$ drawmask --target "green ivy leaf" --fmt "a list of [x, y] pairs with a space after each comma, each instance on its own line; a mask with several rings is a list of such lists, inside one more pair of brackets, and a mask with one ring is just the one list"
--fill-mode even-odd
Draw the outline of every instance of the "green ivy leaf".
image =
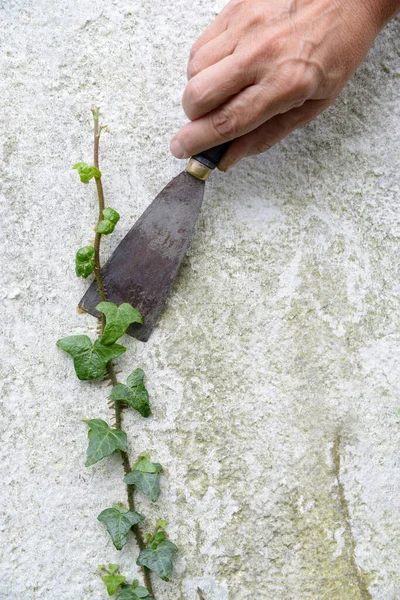
[[131, 407], [139, 412], [144, 417], [149, 417], [151, 413], [149, 402], [149, 396], [144, 384], [144, 373], [142, 369], [137, 369], [128, 376], [127, 385], [119, 384], [113, 387], [110, 398], [115, 401], [119, 401]]
[[72, 169], [76, 169], [80, 177], [81, 182], [88, 184], [93, 177], [97, 178], [101, 178], [101, 173], [99, 169], [93, 166], [91, 166], [84, 162], [79, 162], [74, 165]]
[[128, 535], [131, 527], [139, 522], [144, 520], [145, 517], [139, 513], [129, 510], [118, 504], [114, 504], [112, 507], [104, 510], [97, 516], [98, 520], [105, 523], [114, 545], [117, 550], [121, 550], [128, 540]]
[[106, 569], [109, 573], [110, 574], [116, 574], [119, 569], [119, 565], [117, 564], [109, 563], [108, 566], [108, 568]]
[[147, 589], [141, 586], [134, 588], [129, 585], [125, 585], [127, 586], [123, 586], [122, 592], [117, 596], [116, 600], [155, 600], [148, 595]]
[[157, 527], [159, 527], [163, 529], [165, 529], [167, 525], [167, 521], [164, 519], [160, 519], [157, 523]]
[[156, 501], [160, 493], [159, 480], [159, 476], [155, 474], [141, 473], [137, 471], [133, 471], [126, 476], [125, 476], [124, 480], [126, 483], [135, 485], [139, 489], [148, 497], [154, 502]]
[[103, 215], [104, 219], [99, 222], [96, 229], [97, 233], [104, 234], [102, 235], [107, 235], [113, 232], [117, 223], [120, 219], [120, 216], [117, 211], [109, 207], [103, 209]]
[[148, 594], [148, 589], [142, 586], [138, 586], [134, 588], [134, 592], [137, 598], [143, 599], [143, 598], [147, 600], [148, 599], [150, 598]]
[[115, 594], [117, 590], [121, 585], [123, 583], [126, 581], [126, 577], [125, 577], [121, 575], [106, 575], [102, 577], [102, 581], [105, 583], [109, 597]]
[[104, 345], [100, 340], [96, 340], [93, 344], [88, 336], [83, 335], [65, 337], [57, 341], [57, 345], [73, 357], [75, 370], [77, 375], [80, 380], [91, 380], [102, 376], [109, 361], [116, 358], [125, 352], [126, 348], [117, 344]]
[[96, 232], [102, 235], [107, 235], [112, 234], [115, 228], [115, 224], [108, 220], [101, 220], [98, 224], [96, 228]]
[[79, 249], [76, 254], [75, 261], [75, 267], [76, 275], [81, 277], [86, 278], [92, 273], [95, 267], [95, 251], [93, 246], [86, 246]]
[[87, 459], [85, 465], [88, 467], [119, 450], [122, 451], [127, 452], [127, 434], [121, 430], [115, 429], [110, 429], [107, 423], [100, 419], [94, 419], [90, 420], [85, 420], [89, 427], [88, 435], [89, 441], [87, 452]]
[[157, 545], [166, 539], [166, 533], [165, 531], [161, 531], [157, 533], [156, 533], [154, 537], [154, 541]]
[[100, 340], [102, 344], [108, 345], [112, 344], [122, 336], [126, 331], [130, 324], [135, 323], [143, 323], [143, 319], [139, 312], [128, 303], [124, 303], [118, 306], [112, 302], [100, 302], [95, 309], [104, 314], [106, 318], [106, 324], [103, 335]]
[[159, 543], [153, 542], [150, 547], [143, 549], [140, 553], [136, 562], [137, 565], [141, 566], [145, 566], [154, 571], [165, 581], [168, 581], [173, 569], [173, 558], [178, 549], [176, 545], [169, 540], [164, 540]]
[[160, 493], [159, 478], [159, 473], [162, 469], [161, 464], [151, 462], [148, 455], [144, 456], [134, 466], [132, 471], [125, 476], [124, 481], [128, 484], [133, 484], [155, 503]]
[[146, 473], [159, 473], [162, 469], [162, 465], [159, 463], [153, 463], [150, 459], [150, 455], [145, 455], [138, 460], [132, 469]]

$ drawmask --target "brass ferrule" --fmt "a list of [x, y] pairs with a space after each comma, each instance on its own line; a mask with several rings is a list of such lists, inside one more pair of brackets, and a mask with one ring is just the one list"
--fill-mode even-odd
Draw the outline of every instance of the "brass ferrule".
[[207, 180], [208, 177], [212, 171], [212, 169], [203, 164], [197, 160], [192, 157], [187, 164], [186, 171], [194, 177], [203, 181]]

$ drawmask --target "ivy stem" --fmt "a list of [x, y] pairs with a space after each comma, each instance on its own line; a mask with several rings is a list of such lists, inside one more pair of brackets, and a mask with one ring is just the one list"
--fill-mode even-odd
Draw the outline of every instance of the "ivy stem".
[[[100, 249], [101, 239], [101, 234], [96, 231], [94, 246], [95, 254], [95, 266], [94, 270], [98, 291], [101, 301], [106, 301], [106, 293], [104, 283], [101, 272]], [[100, 137], [99, 114], [99, 108], [93, 108], [91, 111], [93, 116], [94, 124], [94, 166], [99, 170], [99, 145]], [[105, 207], [104, 195], [101, 178], [101, 177], [95, 177], [98, 199], [99, 210], [98, 223], [103, 219], [103, 211]], [[105, 322], [105, 318], [103, 314], [102, 319], [102, 325], [104, 328]]]
[[[107, 301], [107, 296], [101, 269], [100, 251], [101, 239], [102, 235], [96, 232], [94, 245], [95, 253], [95, 266], [94, 270], [98, 291], [101, 301]], [[91, 111], [93, 115], [94, 125], [94, 166], [99, 170], [99, 145], [101, 130], [99, 123], [99, 108], [93, 108]], [[98, 199], [99, 210], [98, 223], [103, 219], [103, 211], [105, 206], [104, 194], [101, 177], [95, 177]], [[119, 401], [114, 401], [115, 425], [117, 429], [122, 430], [123, 412], [123, 407]], [[132, 526], [132, 530], [135, 536], [137, 544], [140, 550], [145, 549], [145, 543], [139, 526], [137, 524]], [[144, 566], [142, 568], [146, 587], [150, 595], [155, 599], [150, 576], [150, 570]], [[126, 484], [129, 510], [135, 511], [134, 496], [134, 485]], [[113, 386], [117, 385], [118, 381], [115, 372], [113, 364], [111, 360], [106, 367], [109, 378]], [[127, 452], [120, 451], [125, 475], [131, 472], [129, 456]], [[99, 319], [101, 336], [103, 334], [105, 325], [105, 314]]]

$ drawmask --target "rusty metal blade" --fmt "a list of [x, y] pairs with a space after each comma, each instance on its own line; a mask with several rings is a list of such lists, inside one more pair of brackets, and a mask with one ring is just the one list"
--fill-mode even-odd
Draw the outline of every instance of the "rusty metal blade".
[[[171, 181], [155, 199], [126, 235], [102, 269], [108, 300], [119, 304], [128, 302], [140, 311], [144, 318], [144, 325], [133, 324], [126, 332], [142, 341], [147, 341], [158, 319], [185, 254], [189, 242], [193, 234], [204, 196], [204, 182], [196, 179], [184, 171]], [[94, 281], [78, 305], [93, 316], [102, 316], [94, 309], [100, 300]]]

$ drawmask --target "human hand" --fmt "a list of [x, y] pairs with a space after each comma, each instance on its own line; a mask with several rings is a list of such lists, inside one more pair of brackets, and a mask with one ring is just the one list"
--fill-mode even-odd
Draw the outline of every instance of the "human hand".
[[182, 100], [184, 110], [190, 121], [171, 139], [171, 152], [178, 158], [185, 158], [227, 141], [234, 140], [218, 167], [224, 171], [243, 157], [264, 152], [295, 129], [307, 123], [332, 104], [353, 72], [365, 56], [381, 28], [400, 8], [400, 0], [231, 0], [216, 19], [204, 32], [193, 46], [188, 66], [188, 82]]

